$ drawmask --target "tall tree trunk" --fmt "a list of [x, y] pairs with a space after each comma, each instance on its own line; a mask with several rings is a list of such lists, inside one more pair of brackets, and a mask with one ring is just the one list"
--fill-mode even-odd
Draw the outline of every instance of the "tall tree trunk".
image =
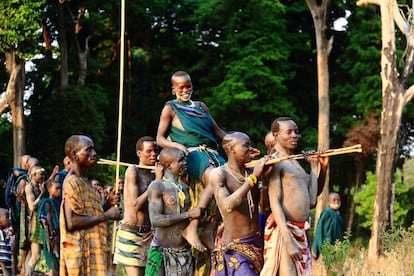
[[373, 224], [368, 253], [371, 260], [375, 260], [384, 253], [384, 230], [389, 227], [391, 182], [394, 172], [395, 154], [396, 150], [398, 129], [400, 125], [402, 109], [400, 97], [400, 92], [402, 87], [398, 84], [398, 74], [396, 66], [395, 45], [395, 33], [394, 20], [392, 14], [392, 3], [387, 0], [380, 5], [382, 26], [382, 54], [381, 58], [382, 100], [381, 129], [376, 168], [377, 179], [378, 177], [374, 211]]
[[[406, 103], [412, 99], [414, 95], [414, 85], [407, 89], [405, 87], [411, 74], [414, 63], [414, 58], [412, 54], [414, 43], [414, 39], [411, 32], [412, 28], [411, 23], [405, 19], [410, 17], [404, 17], [399, 9], [398, 4], [395, 0], [359, 0], [356, 5], [363, 6], [369, 4], [375, 4], [380, 6], [381, 15], [382, 35], [381, 69], [382, 89], [382, 107], [380, 129], [380, 139], [378, 145], [378, 150], [376, 167], [377, 181], [377, 186], [374, 210], [373, 225], [369, 243], [368, 256], [371, 261], [376, 261], [378, 257], [384, 255], [384, 230], [391, 226], [390, 221], [391, 194], [393, 177], [395, 170], [395, 166], [397, 146], [398, 141], [397, 137], [401, 122], [402, 111]], [[395, 26], [394, 21], [405, 36], [407, 40], [407, 56], [405, 62], [405, 67], [400, 81], [396, 65]]]
[[58, 6], [58, 38], [61, 57], [60, 84], [61, 89], [64, 90], [68, 87], [69, 83], [68, 70], [68, 49], [66, 36], [66, 32], [64, 16], [64, 6], [62, 5], [66, 5], [66, 1], [64, 2], [59, 1]]
[[78, 52], [79, 70], [78, 78], [77, 83], [79, 86], [83, 86], [85, 84], [87, 72], [87, 57], [89, 50], [89, 44], [88, 44], [90, 37], [90, 33], [88, 28], [84, 27], [81, 23], [83, 17], [86, 9], [84, 6], [79, 9], [75, 26], [75, 35], [76, 47]]
[[13, 50], [12, 52], [6, 53], [6, 68], [9, 75], [9, 80], [6, 91], [6, 95], [10, 95], [11, 99], [10, 104], [11, 108], [13, 131], [13, 166], [19, 166], [19, 161], [20, 157], [25, 153], [25, 143], [24, 120], [24, 110], [23, 99], [25, 83], [25, 61], [17, 56]]
[[[317, 64], [318, 86], [318, 149], [329, 149], [329, 139], [330, 135], [329, 124], [330, 104], [329, 97], [329, 68], [328, 63], [333, 41], [333, 36], [328, 40], [326, 37], [326, 19], [330, 3], [330, 0], [323, 0], [320, 6], [313, 0], [305, 0], [311, 12], [315, 28], [316, 43], [317, 51]], [[324, 188], [322, 193], [318, 198], [318, 202], [316, 207], [315, 220], [315, 230], [321, 212], [325, 207], [329, 191], [329, 171], [328, 169]]]

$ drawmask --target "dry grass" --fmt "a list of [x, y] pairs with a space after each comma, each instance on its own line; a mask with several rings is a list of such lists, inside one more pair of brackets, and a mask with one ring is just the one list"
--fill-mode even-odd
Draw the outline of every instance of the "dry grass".
[[[385, 256], [380, 258], [374, 262], [369, 262], [367, 249], [363, 248], [359, 250], [354, 248], [351, 249], [349, 255], [344, 264], [345, 275], [354, 276], [369, 276], [373, 275], [390, 276], [414, 276], [414, 231], [396, 230], [396, 233], [386, 235], [386, 249]], [[327, 273], [323, 266], [322, 261], [318, 260], [313, 263], [313, 275], [318, 276], [337, 275], [333, 273]]]

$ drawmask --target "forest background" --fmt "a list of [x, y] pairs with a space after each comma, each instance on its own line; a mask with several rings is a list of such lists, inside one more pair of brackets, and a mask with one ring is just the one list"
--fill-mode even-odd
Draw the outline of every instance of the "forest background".
[[[230, 0], [185, 0], [173, 1], [160, 0], [156, 1], [131, 1], [126, 4], [126, 46], [121, 161], [136, 163], [135, 146], [136, 140], [143, 135], [155, 136], [161, 109], [166, 101], [172, 99], [170, 77], [175, 70], [185, 70], [191, 74], [194, 86], [193, 99], [205, 101], [218, 124], [226, 131], [239, 130], [249, 134], [255, 146], [264, 151], [263, 139], [274, 118], [281, 116], [290, 116], [297, 122], [302, 136], [298, 150], [317, 149], [318, 101], [314, 26], [309, 10], [304, 1]], [[23, 76], [25, 90], [24, 113], [24, 152], [38, 158], [49, 172], [57, 164], [62, 166], [64, 141], [72, 134], [81, 133], [93, 137], [99, 157], [115, 159], [118, 122], [120, 30], [120, 5], [119, 1], [38, 0], [30, 1], [8, 0], [0, 3], [0, 25], [5, 26], [0, 32], [0, 60], [5, 66], [0, 67], [0, 79], [1, 91], [5, 91], [10, 79], [8, 68], [11, 47], [26, 69]], [[367, 242], [370, 231], [375, 193], [375, 171], [376, 149], [379, 137], [379, 119], [381, 111], [381, 19], [377, 6], [357, 7], [355, 1], [333, 1], [327, 16], [327, 34], [333, 37], [332, 51], [329, 58], [330, 88], [330, 149], [359, 143], [363, 145], [364, 154], [332, 157], [330, 169], [330, 189], [339, 192], [344, 200], [341, 210], [352, 239], [361, 239], [361, 243]], [[413, 151], [414, 129], [414, 103], [408, 103], [404, 110], [398, 142], [396, 187], [395, 223], [408, 228], [412, 223], [414, 216], [411, 199], [414, 192], [414, 168], [412, 160], [407, 159]], [[13, 165], [13, 132], [11, 107], [7, 105], [3, 108], [4, 92], [0, 102], [0, 179], [6, 180], [8, 171]], [[115, 183], [115, 168], [99, 164], [89, 173], [103, 184]], [[403, 45], [404, 36], [397, 33], [397, 43]], [[404, 49], [397, 52], [401, 59], [404, 55]]]

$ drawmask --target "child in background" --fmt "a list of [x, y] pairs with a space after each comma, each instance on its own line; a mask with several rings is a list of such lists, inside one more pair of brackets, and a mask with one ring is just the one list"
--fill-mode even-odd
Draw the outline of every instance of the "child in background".
[[9, 214], [8, 209], [0, 208], [0, 266], [1, 268], [0, 275], [8, 276], [11, 275], [12, 261], [12, 253], [10, 241], [9, 236], [11, 231], [10, 224]]
[[59, 229], [59, 211], [61, 200], [61, 184], [58, 182], [53, 180], [49, 180], [45, 183], [49, 194], [49, 198], [43, 198], [40, 203], [38, 209], [39, 215], [39, 219], [42, 225], [43, 229], [42, 233], [43, 243], [45, 245], [43, 250], [46, 262], [50, 270], [48, 275], [53, 276], [58, 275], [59, 269], [59, 244], [60, 240]]

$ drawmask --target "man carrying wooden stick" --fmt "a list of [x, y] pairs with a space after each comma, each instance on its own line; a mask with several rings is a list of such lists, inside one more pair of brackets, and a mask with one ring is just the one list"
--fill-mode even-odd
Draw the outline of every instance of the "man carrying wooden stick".
[[[270, 204], [272, 213], [268, 218], [265, 231], [264, 264], [261, 275], [311, 275], [311, 259], [306, 230], [310, 227], [308, 223], [310, 208], [314, 208], [318, 195], [322, 190], [330, 157], [322, 157], [318, 155], [310, 155], [307, 159], [311, 166], [311, 174], [307, 174], [296, 160], [288, 159], [274, 164], [270, 174], [268, 187]], [[272, 130], [276, 143], [276, 158], [291, 155], [296, 148], [300, 136], [296, 123], [288, 117], [280, 117], [272, 122]], [[317, 172], [320, 164], [320, 174]]]
[[136, 142], [136, 151], [139, 161], [139, 166], [133, 165], [129, 166], [125, 173], [124, 190], [124, 215], [123, 219], [120, 223], [117, 233], [114, 258], [114, 264], [123, 264], [128, 275], [144, 275], [147, 258], [147, 252], [153, 236], [153, 232], [151, 228], [148, 211], [148, 200], [147, 187], [155, 178], [162, 179], [162, 166], [155, 166], [155, 176], [149, 169], [141, 168], [141, 166], [154, 166], [157, 160], [157, 146], [154, 138], [145, 135]]

